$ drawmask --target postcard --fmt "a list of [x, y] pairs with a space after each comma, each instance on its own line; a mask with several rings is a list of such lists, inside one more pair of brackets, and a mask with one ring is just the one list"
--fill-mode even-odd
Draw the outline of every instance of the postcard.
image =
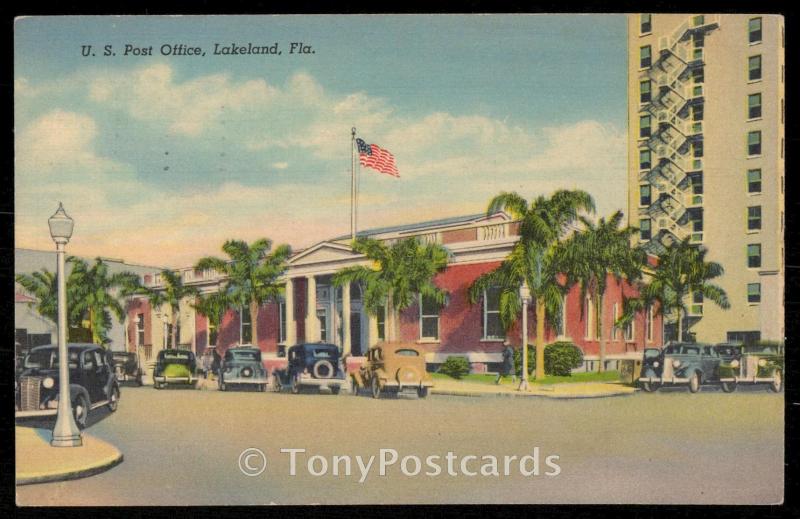
[[16, 497], [18, 506], [75, 506], [527, 503], [780, 504], [784, 498], [784, 18], [773, 14], [639, 14], [529, 15], [32, 16], [14, 20], [15, 200], [15, 421]]

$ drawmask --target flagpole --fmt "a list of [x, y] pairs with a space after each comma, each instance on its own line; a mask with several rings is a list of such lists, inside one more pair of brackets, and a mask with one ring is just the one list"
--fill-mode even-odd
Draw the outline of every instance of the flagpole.
[[356, 128], [352, 126], [351, 131], [351, 239], [355, 241], [356, 233], [356, 188], [355, 171], [356, 167], [355, 142]]

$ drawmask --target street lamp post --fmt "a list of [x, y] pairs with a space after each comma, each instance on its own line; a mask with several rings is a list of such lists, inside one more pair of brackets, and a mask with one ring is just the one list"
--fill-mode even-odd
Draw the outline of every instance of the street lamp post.
[[520, 391], [528, 391], [528, 325], [527, 321], [528, 307], [531, 295], [527, 282], [527, 280], [524, 280], [519, 290], [519, 294], [522, 301], [522, 367], [521, 380], [519, 388]]
[[67, 309], [65, 259], [65, 247], [72, 234], [74, 222], [64, 211], [63, 205], [59, 202], [59, 208], [48, 221], [51, 236], [56, 245], [57, 254], [58, 304], [58, 321], [57, 325], [58, 335], [59, 393], [57, 412], [57, 417], [52, 435], [51, 445], [57, 447], [74, 447], [82, 445], [81, 433], [74, 419], [70, 397], [69, 364], [67, 341]]

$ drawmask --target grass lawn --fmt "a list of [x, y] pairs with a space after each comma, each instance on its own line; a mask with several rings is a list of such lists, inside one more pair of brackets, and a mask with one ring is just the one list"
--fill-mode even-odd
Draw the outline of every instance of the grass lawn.
[[[594, 372], [586, 373], [574, 373], [570, 376], [546, 376], [540, 382], [533, 377], [528, 378], [530, 383], [547, 385], [548, 384], [570, 383], [591, 382], [614, 382], [619, 381], [619, 373], [616, 371], [607, 371], [603, 373]], [[497, 375], [485, 374], [469, 374], [459, 379], [464, 382], [490, 384], [494, 384]], [[451, 380], [456, 380], [449, 376], [439, 373], [431, 373], [432, 379]], [[514, 384], [511, 381], [511, 377], [504, 377], [500, 380], [502, 385], [516, 385], [518, 381]]]

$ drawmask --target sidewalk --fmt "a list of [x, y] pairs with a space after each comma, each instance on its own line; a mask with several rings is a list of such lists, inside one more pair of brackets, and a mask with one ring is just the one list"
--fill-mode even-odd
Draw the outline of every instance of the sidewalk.
[[107, 470], [122, 462], [123, 456], [119, 450], [110, 444], [86, 433], [82, 434], [83, 445], [79, 447], [54, 447], [50, 446], [51, 430], [15, 426], [16, 464], [16, 485], [22, 485], [58, 481], [87, 477]]
[[430, 391], [431, 394], [459, 396], [542, 397], [560, 399], [571, 399], [594, 398], [629, 395], [637, 391], [632, 387], [614, 382], [595, 382], [563, 383], [548, 385], [530, 383], [528, 392], [518, 391], [515, 386], [501, 384], [497, 385], [465, 381], [436, 379]]

